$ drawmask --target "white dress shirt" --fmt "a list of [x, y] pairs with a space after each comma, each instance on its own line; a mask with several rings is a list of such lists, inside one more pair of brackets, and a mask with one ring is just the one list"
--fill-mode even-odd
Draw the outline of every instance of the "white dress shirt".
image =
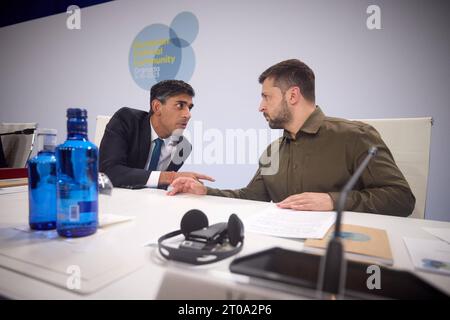
[[[173, 135], [165, 139], [159, 138], [163, 141], [163, 145], [161, 147], [161, 152], [156, 171], [152, 171], [147, 182], [147, 187], [153, 188], [157, 188], [161, 171], [165, 171], [168, 167], [171, 161], [173, 155], [176, 151], [176, 147], [179, 141], [180, 136]], [[150, 122], [151, 130], [151, 134], [152, 138], [150, 151], [145, 167], [146, 170], [148, 170], [150, 163], [152, 154], [155, 144], [155, 140], [158, 139], [159, 137], [155, 131]]]

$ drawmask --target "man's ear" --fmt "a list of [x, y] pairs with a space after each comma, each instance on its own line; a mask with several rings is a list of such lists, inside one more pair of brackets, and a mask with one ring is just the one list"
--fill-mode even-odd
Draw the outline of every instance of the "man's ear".
[[290, 88], [289, 88], [286, 93], [286, 101], [293, 105], [303, 98], [300, 88], [298, 86], [294, 86]]
[[153, 112], [153, 114], [160, 114], [160, 110], [162, 105], [160, 101], [158, 99], [154, 99], [151, 103], [151, 108]]

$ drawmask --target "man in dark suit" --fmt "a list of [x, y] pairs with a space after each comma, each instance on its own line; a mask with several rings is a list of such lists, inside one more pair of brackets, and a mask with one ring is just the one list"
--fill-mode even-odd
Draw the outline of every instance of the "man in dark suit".
[[131, 188], [140, 187], [166, 188], [176, 177], [189, 177], [198, 180], [202, 179], [214, 181], [211, 177], [193, 172], [178, 172], [191, 151], [192, 147], [188, 140], [184, 138], [182, 134], [191, 117], [190, 111], [193, 106], [192, 99], [195, 94], [193, 88], [187, 83], [177, 80], [166, 80], [158, 83], [151, 88], [150, 97], [150, 112], [128, 108], [122, 108], [115, 113], [107, 125], [100, 146], [100, 171], [106, 173], [111, 180], [114, 186]]

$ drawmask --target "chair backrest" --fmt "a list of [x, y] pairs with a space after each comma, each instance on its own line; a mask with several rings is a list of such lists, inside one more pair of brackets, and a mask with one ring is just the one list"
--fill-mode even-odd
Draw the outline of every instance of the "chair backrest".
[[386, 119], [354, 119], [373, 126], [379, 133], [391, 152], [397, 165], [407, 180], [416, 199], [415, 209], [410, 217], [424, 219], [425, 213], [429, 165], [430, 145], [432, 120], [431, 116], [422, 118], [408, 118]]
[[[8, 168], [24, 168], [27, 162], [30, 157], [34, 144], [36, 132], [32, 134], [27, 135], [23, 134], [18, 134], [2, 136], [1, 139], [4, 155]], [[30, 128], [35, 129], [37, 128], [37, 123], [0, 123], [0, 133], [4, 133], [13, 132]]]
[[100, 146], [101, 141], [104, 134], [104, 133], [106, 126], [111, 118], [111, 116], [100, 115], [96, 117], [96, 126], [94, 142], [97, 146]]

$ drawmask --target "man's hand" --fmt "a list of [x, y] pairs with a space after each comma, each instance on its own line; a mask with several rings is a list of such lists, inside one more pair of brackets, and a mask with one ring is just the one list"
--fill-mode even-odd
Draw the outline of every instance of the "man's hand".
[[206, 193], [206, 188], [202, 183], [195, 179], [191, 177], [179, 177], [173, 181], [169, 188], [173, 188], [168, 192], [167, 191], [167, 195], [174, 195], [178, 193], [188, 193], [200, 195], [205, 195]]
[[213, 182], [216, 180], [206, 175], [193, 172], [180, 172], [166, 171], [162, 171], [159, 178], [159, 185], [169, 185], [176, 179], [180, 177], [187, 177], [192, 178], [198, 181], [198, 182], [202, 182], [199, 180], [208, 180]]
[[292, 195], [288, 197], [276, 205], [281, 208], [288, 209], [307, 211], [329, 211], [333, 210], [333, 203], [332, 199], [328, 193], [313, 193], [308, 192], [304, 193]]

